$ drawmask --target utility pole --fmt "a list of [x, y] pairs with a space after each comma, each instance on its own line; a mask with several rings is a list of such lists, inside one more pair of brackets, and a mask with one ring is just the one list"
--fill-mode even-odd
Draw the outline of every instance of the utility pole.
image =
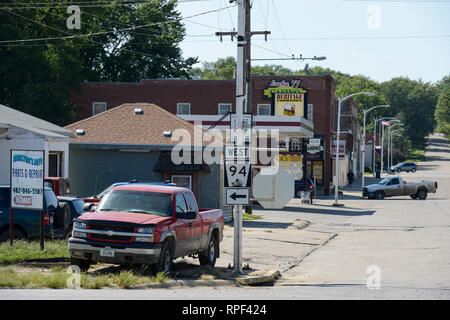
[[[236, 90], [236, 122], [237, 127], [231, 129], [237, 130], [238, 134], [242, 134], [242, 130], [239, 130], [242, 123], [244, 107], [246, 99], [245, 76], [246, 69], [245, 62], [245, 46], [246, 6], [246, 2], [249, 0], [236, 0], [238, 7], [238, 20], [237, 43], [237, 55]], [[242, 273], [242, 206], [240, 205], [235, 206], [234, 225], [234, 271], [237, 275]], [[238, 147], [246, 142], [242, 139], [238, 137], [237, 141]]]
[[[236, 117], [235, 126], [230, 130], [237, 130], [238, 134], [243, 134], [243, 124], [244, 111], [251, 112], [251, 67], [250, 63], [251, 59], [250, 40], [252, 35], [264, 35], [266, 42], [269, 31], [263, 31], [251, 32], [250, 17], [250, 13], [251, 9], [250, 0], [232, 0], [238, 4], [238, 28], [237, 32], [215, 32], [222, 42], [223, 36], [230, 36], [232, 41], [234, 36], [237, 40], [237, 55], [236, 78], [236, 105], [235, 109]], [[242, 205], [234, 205], [234, 272], [237, 274], [242, 274]], [[244, 137], [238, 137], [236, 147], [245, 147], [246, 142]], [[251, 202], [249, 207], [251, 209]]]

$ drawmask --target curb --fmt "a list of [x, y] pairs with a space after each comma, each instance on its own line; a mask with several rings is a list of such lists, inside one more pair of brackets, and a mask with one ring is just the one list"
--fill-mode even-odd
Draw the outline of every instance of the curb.
[[273, 282], [273, 281], [281, 275], [279, 270], [270, 270], [261, 275], [257, 276], [253, 276], [249, 275], [247, 277], [243, 277], [237, 278], [235, 280], [236, 282], [242, 285], [254, 285]]
[[260, 275], [254, 275], [248, 274], [248, 275], [236, 278], [233, 280], [224, 280], [220, 279], [212, 280], [194, 280], [186, 279], [172, 280], [168, 280], [161, 282], [143, 284], [134, 286], [129, 289], [169, 289], [175, 287], [183, 288], [206, 287], [236, 287], [240, 285], [250, 286], [255, 285], [266, 283], [271, 283], [277, 278], [281, 276], [280, 271], [276, 270], [267, 270], [264, 274]]
[[219, 279], [215, 280], [199, 280], [182, 279], [178, 280], [167, 280], [163, 282], [151, 283], [143, 284], [134, 286], [129, 289], [169, 289], [175, 287], [184, 287], [188, 288], [199, 287], [213, 287], [236, 286], [236, 283], [232, 280], [223, 280]]
[[295, 260], [289, 265], [283, 269], [282, 270], [281, 272], [285, 272], [297, 266], [307, 257], [315, 251], [323, 246], [333, 239], [338, 235], [334, 233], [331, 234], [319, 244], [313, 247], [309, 250], [302, 256]]

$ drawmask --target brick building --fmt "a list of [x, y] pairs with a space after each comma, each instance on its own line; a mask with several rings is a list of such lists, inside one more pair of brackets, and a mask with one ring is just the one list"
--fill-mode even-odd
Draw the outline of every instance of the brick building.
[[[308, 175], [315, 175], [320, 189], [327, 195], [332, 174], [332, 162], [330, 158], [330, 138], [334, 129], [335, 81], [331, 75], [325, 76], [253, 76], [251, 80], [251, 99], [250, 110], [254, 115], [254, 126], [258, 129], [265, 129], [276, 128], [280, 130], [280, 142], [287, 137], [299, 136], [305, 138], [317, 138], [321, 139], [322, 152], [307, 157]], [[176, 115], [190, 122], [202, 121], [203, 130], [214, 124], [223, 129], [229, 126], [229, 118], [224, 118], [221, 122], [217, 123], [226, 113], [235, 111], [236, 89], [235, 80], [191, 80], [169, 79], [156, 79], [154, 80], [142, 80], [137, 83], [83, 83], [78, 91], [72, 93], [70, 99], [79, 111], [79, 121], [86, 118], [126, 103], [153, 103]], [[281, 99], [286, 99], [284, 110], [279, 110]], [[297, 102], [301, 101], [300, 107]]]

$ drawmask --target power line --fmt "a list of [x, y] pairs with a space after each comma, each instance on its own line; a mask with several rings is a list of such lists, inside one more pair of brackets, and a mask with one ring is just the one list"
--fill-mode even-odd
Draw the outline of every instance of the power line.
[[[186, 17], [179, 18], [167, 21], [142, 25], [138, 26], [134, 26], [127, 28], [120, 29], [114, 30], [103, 31], [87, 34], [72, 35], [68, 36], [60, 37], [53, 37], [34, 39], [26, 39], [8, 40], [0, 41], [0, 43], [6, 43], [27, 42], [40, 41], [57, 40], [78, 38], [95, 36], [104, 34], [120, 32], [124, 31], [128, 31], [141, 28], [169, 23], [174, 23], [188, 19], [216, 12], [227, 9], [225, 8], [211, 10], [203, 12], [193, 15]], [[8, 12], [13, 13], [12, 11], [7, 10], [3, 8], [0, 8], [1, 9]], [[228, 6], [228, 8], [236, 6], [235, 5], [231, 6]]]
[[396, 3], [450, 3], [450, 0], [344, 0], [342, 1], [349, 2], [377, 2]]
[[[150, 4], [149, 2], [144, 0], [140, 1], [132, 0], [134, 1], [126, 1], [122, 2], [112, 1], [99, 2], [98, 4], [92, 4], [93, 2], [70, 2], [58, 3], [54, 2], [53, 5], [47, 5], [50, 3], [35, 3], [31, 4], [19, 3], [15, 3], [16, 6], [7, 6], [1, 7], [11, 10], [33, 9], [52, 8], [64, 8], [69, 5], [77, 5], [78, 7], [89, 8], [103, 7], [120, 6], [126, 6], [139, 5], [139, 4], [143, 5]], [[199, 2], [208, 1], [210, 0], [180, 0], [177, 2]], [[12, 4], [10, 3], [3, 3], [2, 5]], [[84, 3], [89, 3], [85, 5]]]
[[251, 45], [255, 47], [260, 48], [260, 49], [268, 51], [282, 56], [289, 57], [289, 58], [293, 56], [294, 55], [289, 56], [291, 55], [281, 53], [264, 47], [257, 45], [252, 42]]
[[[194, 24], [205, 27], [216, 30], [220, 30], [218, 31], [222, 30], [217, 27], [218, 26], [213, 26], [197, 22], [188, 20], [189, 19], [185, 19], [184, 22], [186, 22]], [[222, 29], [225, 30], [230, 31], [230, 32], [235, 30], [227, 29]]]
[[326, 41], [331, 40], [379, 40], [412, 39], [436, 38], [446, 38], [450, 37], [450, 34], [446, 35], [409, 35], [387, 36], [361, 37], [344, 37], [346, 36], [338, 37], [320, 37], [314, 38], [315, 37], [294, 38], [273, 38], [272, 41], [287, 41], [285, 40], [294, 41], [313, 41], [322, 40]]
[[[50, 29], [66, 34], [74, 36], [71, 33], [49, 26], [29, 18], [13, 12], [5, 9], [4, 8], [0, 8], [0, 10], [2, 10], [14, 15], [18, 16], [22, 18]], [[128, 51], [134, 53], [149, 57], [155, 57], [159, 58], [161, 56], [157, 55], [153, 55], [140, 52], [128, 49], [122, 47], [120, 50]], [[88, 39], [86, 40], [97, 44], [99, 44], [103, 45], [105, 44], [96, 41], [94, 40]]]
[[[284, 34], [283, 29], [281, 26], [279, 18], [277, 12], [276, 7], [274, 3], [274, 0], [272, 0], [272, 5], [273, 9], [278, 25], [279, 26], [282, 38], [285, 38]], [[285, 43], [285, 44], [288, 49], [293, 56], [293, 53], [288, 44], [286, 40]]]

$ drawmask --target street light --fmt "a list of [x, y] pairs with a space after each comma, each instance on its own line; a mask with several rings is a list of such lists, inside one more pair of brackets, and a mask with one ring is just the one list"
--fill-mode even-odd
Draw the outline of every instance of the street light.
[[398, 128], [400, 129], [392, 130], [391, 135], [391, 164], [392, 166], [393, 158], [393, 146], [392, 148], [393, 142], [393, 136], [403, 136], [400, 134], [396, 132], [403, 130], [402, 129], [404, 128]]
[[[390, 140], [390, 144], [389, 142], [390, 148], [390, 159], [387, 160], [391, 160], [390, 161], [389, 172], [393, 164], [392, 163], [393, 156], [392, 145], [392, 139], [393, 133], [398, 131], [404, 128], [400, 128], [396, 130], [392, 130], [390, 133], [390, 136], [388, 137]], [[396, 125], [390, 126], [390, 130], [391, 129], [397, 126], [404, 126], [404, 124], [394, 124]]]
[[377, 128], [377, 122], [386, 120], [395, 119], [394, 117], [382, 117], [384, 118], [374, 119], [374, 139], [373, 158], [373, 163], [372, 168], [373, 174], [373, 178], [375, 178], [376, 166], [376, 160], [375, 162], [376, 155], [375, 148], [376, 144]]
[[[388, 148], [387, 165], [388, 163], [387, 168], [388, 170], [386, 171], [390, 172], [390, 169], [392, 164], [390, 162], [390, 157], [391, 141], [390, 136], [391, 138], [391, 128], [397, 125], [391, 125], [391, 123], [389, 124], [388, 135]], [[392, 120], [389, 122], [399, 122], [402, 120], [394, 119], [396, 120]]]
[[[381, 175], [383, 174], [384, 158], [384, 130], [385, 124], [384, 126], [382, 121], [381, 124], [381, 169]], [[388, 120], [390, 121], [388, 122], [401, 121], [395, 118], [394, 118], [392, 120]]]
[[390, 108], [392, 106], [388, 105], [378, 105], [366, 110], [363, 110], [363, 133], [362, 142], [363, 146], [362, 151], [363, 151], [361, 168], [362, 172], [362, 189], [364, 188], [365, 184], [364, 185], [365, 171], [365, 155], [366, 135], [366, 116], [371, 110], [382, 107], [386, 108]]
[[336, 150], [335, 157], [336, 155], [335, 162], [336, 160], [335, 173], [335, 201], [333, 205], [334, 206], [343, 206], [343, 204], [340, 205], [338, 202], [338, 198], [339, 176], [339, 149], [340, 127], [340, 122], [341, 108], [342, 102], [343, 102], [352, 97], [356, 95], [361, 95], [374, 96], [375, 94], [376, 93], [368, 92], [357, 92], [359, 93], [354, 93], [349, 95], [344, 98], [339, 98], [338, 101], [338, 108], [337, 129]]

